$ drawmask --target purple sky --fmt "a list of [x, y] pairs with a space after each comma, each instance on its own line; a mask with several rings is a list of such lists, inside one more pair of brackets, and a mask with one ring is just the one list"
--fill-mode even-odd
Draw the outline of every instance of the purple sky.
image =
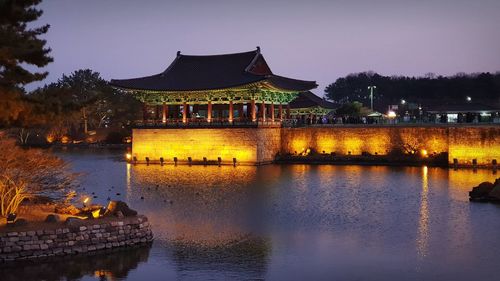
[[321, 95], [328, 84], [349, 73], [372, 70], [385, 75], [401, 75], [420, 76], [430, 72], [449, 76], [458, 72], [500, 71], [500, 0], [470, 0], [372, 1], [368, 0], [334, 1], [280, 1], [242, 0], [210, 1], [204, 0], [161, 1], [89, 0], [84, 1], [46, 0], [39, 6], [44, 12], [38, 24], [50, 23], [51, 28], [45, 37], [53, 51], [54, 62], [46, 68], [51, 73], [45, 81], [28, 85], [28, 89], [55, 81], [64, 73], [68, 74], [77, 69], [90, 68], [101, 73], [103, 79], [128, 78], [154, 74], [163, 71], [174, 58], [177, 50], [185, 54], [215, 54], [248, 51], [259, 45], [274, 73], [299, 79], [316, 80], [320, 86], [313, 92]]

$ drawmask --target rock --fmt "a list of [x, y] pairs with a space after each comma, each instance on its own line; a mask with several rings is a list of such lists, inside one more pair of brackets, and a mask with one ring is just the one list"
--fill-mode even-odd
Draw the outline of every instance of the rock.
[[500, 200], [500, 180], [498, 179], [497, 179], [493, 188], [489, 193], [488, 196], [492, 198], [494, 200]]
[[127, 217], [131, 216], [135, 216], [137, 215], [137, 211], [130, 209], [126, 203], [122, 201], [110, 201], [107, 207], [107, 211], [105, 215], [112, 214], [110, 215], [115, 215], [117, 211], [121, 211], [123, 215]]
[[20, 226], [24, 226], [28, 225], [28, 221], [27, 220], [22, 218], [18, 218], [13, 224], [10, 225], [17, 227]]
[[83, 220], [79, 218], [75, 217], [68, 217], [65, 222], [66, 225], [71, 226], [75, 226], [81, 224]]
[[46, 217], [45, 222], [50, 223], [56, 223], [60, 221], [60, 217], [58, 215], [54, 214], [50, 214]]
[[489, 182], [484, 182], [480, 184], [472, 189], [473, 190], [469, 192], [469, 195], [471, 199], [482, 199], [486, 198], [493, 189], [494, 186], [493, 183]]
[[74, 215], [78, 214], [80, 211], [79, 209], [72, 205], [66, 204], [62, 205], [59, 205], [55, 207], [55, 213], [61, 214], [65, 214]]

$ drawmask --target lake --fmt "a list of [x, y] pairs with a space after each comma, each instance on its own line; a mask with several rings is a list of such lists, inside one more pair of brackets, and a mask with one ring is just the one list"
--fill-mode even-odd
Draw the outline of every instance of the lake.
[[149, 217], [155, 237], [151, 246], [123, 250], [89, 256], [77, 256], [27, 264], [22, 267], [7, 267], [0, 269], [3, 280], [292, 280], [499, 280], [496, 275], [500, 251], [500, 205], [468, 202], [468, 190], [483, 181], [492, 181], [498, 176], [490, 170], [457, 170], [429, 167], [404, 167], [309, 165], [225, 166], [187, 166], [131, 165], [123, 161], [123, 151], [70, 150], [57, 153], [69, 162], [73, 169], [84, 174], [81, 179], [82, 192], [98, 196], [92, 202], [106, 204], [108, 199], [125, 201], [133, 208]]

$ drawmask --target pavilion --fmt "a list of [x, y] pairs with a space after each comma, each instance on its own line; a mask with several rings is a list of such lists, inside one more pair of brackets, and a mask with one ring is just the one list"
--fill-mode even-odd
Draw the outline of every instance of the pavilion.
[[294, 118], [306, 116], [306, 117], [317, 118], [327, 115], [339, 106], [320, 97], [316, 95], [310, 91], [306, 91], [299, 94], [297, 98], [292, 101], [289, 105], [290, 109], [290, 115]]
[[262, 55], [259, 47], [253, 51], [240, 53], [216, 55], [185, 55], [178, 52], [176, 57], [167, 69], [161, 73], [149, 76], [129, 79], [114, 79], [110, 81], [112, 86], [126, 92], [130, 93], [143, 102], [143, 124], [161, 127], [174, 123], [182, 126], [191, 123], [202, 123], [233, 124], [237, 122], [259, 124], [271, 124], [280, 122], [286, 117], [290, 117], [289, 103], [295, 99], [300, 93], [317, 87], [316, 82], [299, 80], [280, 76], [273, 73]]

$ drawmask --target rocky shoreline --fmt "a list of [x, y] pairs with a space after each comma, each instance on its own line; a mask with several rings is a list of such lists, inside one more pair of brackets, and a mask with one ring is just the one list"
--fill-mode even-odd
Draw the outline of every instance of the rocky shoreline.
[[[14, 261], [78, 254], [148, 243], [153, 240], [153, 234], [147, 216], [138, 215], [136, 211], [129, 208], [123, 201], [111, 201], [107, 208], [103, 208], [97, 205], [80, 209], [73, 207], [76, 211], [80, 211], [79, 216], [68, 216], [64, 222], [59, 221], [59, 216], [55, 214], [48, 215], [45, 221], [36, 222], [19, 219], [0, 228], [0, 262]], [[103, 215], [98, 214], [104, 211]]]
[[0, 262], [22, 260], [54, 256], [69, 255], [91, 252], [106, 249], [129, 246], [151, 242], [154, 238], [147, 217], [140, 215], [134, 217], [114, 218], [107, 218], [92, 220], [84, 220], [74, 221], [69, 225], [61, 225], [55, 228], [24, 230], [16, 230], [16, 227], [8, 228], [8, 231], [0, 231]]
[[469, 193], [469, 201], [484, 202], [500, 203], [500, 178], [497, 178], [494, 183], [488, 182], [484, 182], [473, 188]]

